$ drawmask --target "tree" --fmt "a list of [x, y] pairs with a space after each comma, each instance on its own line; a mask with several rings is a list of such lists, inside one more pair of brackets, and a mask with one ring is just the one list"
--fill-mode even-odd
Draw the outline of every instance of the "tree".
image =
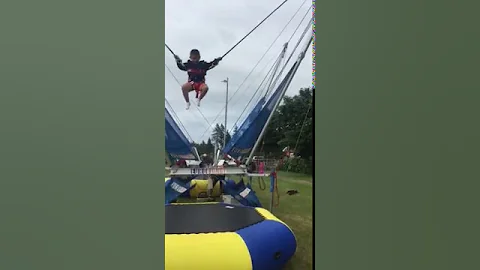
[[200, 155], [204, 153], [206, 153], [207, 149], [207, 145], [206, 145], [205, 141], [203, 141], [199, 144], [195, 144], [195, 146]]
[[212, 134], [212, 142], [214, 146], [218, 148], [222, 146], [223, 138], [223, 132], [224, 132], [221, 126], [217, 123], [214, 128]]
[[[309, 88], [302, 88], [296, 95], [284, 97], [283, 101], [273, 114], [258, 150], [258, 155], [265, 155], [270, 158], [279, 158], [284, 147], [288, 147], [295, 150], [295, 154], [302, 158], [292, 160], [288, 170], [292, 171], [306, 173], [310, 173], [312, 168], [313, 146], [313, 89]], [[216, 124], [213, 130], [211, 138], [208, 139], [206, 143], [202, 142], [199, 147], [205, 149], [205, 153], [213, 153], [215, 144], [220, 150], [223, 146], [223, 141], [226, 130], [223, 124]], [[233, 126], [233, 135], [238, 131], [238, 126]], [[227, 132], [227, 143], [231, 139], [231, 135]]]
[[283, 148], [288, 146], [293, 149], [297, 145], [296, 153], [303, 157], [308, 158], [313, 155], [313, 116], [312, 112], [313, 92], [311, 88], [302, 88], [297, 95], [284, 97], [283, 102], [277, 109], [273, 116], [269, 126], [264, 137], [264, 152], [274, 155], [280, 155]]
[[206, 153], [213, 153], [214, 149], [214, 146], [212, 142], [211, 138], [208, 138], [206, 145]]
[[229, 132], [227, 131], [226, 137], [226, 141], [225, 144], [228, 144], [231, 139], [231, 136]]
[[224, 135], [226, 132], [226, 144], [231, 138], [231, 136], [223, 124], [219, 124], [217, 123], [214, 128], [213, 131], [212, 136], [212, 140], [213, 144], [217, 146], [219, 149], [223, 147], [224, 141]]
[[233, 129], [232, 136], [236, 134], [238, 131], [238, 127], [236, 124]]
[[296, 145], [295, 153], [306, 158], [313, 156], [313, 116], [312, 112], [313, 92], [310, 88], [302, 88], [297, 95], [287, 98], [280, 108], [283, 116], [287, 115], [291, 116], [283, 118], [283, 128], [282, 132], [284, 135], [282, 139], [277, 143], [282, 146], [289, 146], [293, 149]]

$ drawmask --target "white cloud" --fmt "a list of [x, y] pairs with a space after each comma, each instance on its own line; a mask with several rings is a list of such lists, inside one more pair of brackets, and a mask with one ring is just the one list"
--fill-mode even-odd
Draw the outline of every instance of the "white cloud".
[[[258, 1], [244, 0], [236, 1], [204, 0], [200, 1], [188, 0], [167, 0], [165, 4], [165, 41], [184, 61], [188, 58], [189, 51], [193, 48], [199, 49], [204, 60], [209, 61], [222, 55], [236, 43], [277, 6], [281, 3], [281, 0], [266, 0]], [[225, 104], [225, 84], [220, 81], [228, 77], [230, 82], [230, 96], [237, 90], [239, 86], [299, 7], [303, 1], [289, 1], [283, 6], [237, 47], [214, 69], [207, 74], [207, 80], [210, 90], [199, 109], [211, 124]], [[228, 107], [228, 127], [230, 128], [240, 115], [271, 65], [270, 60], [275, 58], [281, 50], [283, 45], [290, 37], [308, 10], [311, 2], [307, 1], [293, 20], [249, 78], [239, 90]], [[208, 124], [192, 102], [190, 110], [186, 111], [182, 94], [179, 85], [168, 71], [165, 71], [165, 86], [166, 98], [172, 106], [188, 132], [195, 141], [206, 140], [212, 131], [207, 132], [205, 136], [201, 136], [207, 128]], [[312, 59], [310, 50], [299, 69], [286, 95], [294, 95], [300, 88], [311, 86], [312, 78]], [[172, 56], [169, 51], [165, 49], [165, 62], [182, 84], [186, 79], [186, 74], [178, 69]], [[290, 49], [294, 46], [303, 30], [307, 25], [310, 16], [307, 16], [290, 43]], [[223, 122], [224, 116], [223, 112], [215, 122]], [[298, 50], [293, 56], [298, 56]]]

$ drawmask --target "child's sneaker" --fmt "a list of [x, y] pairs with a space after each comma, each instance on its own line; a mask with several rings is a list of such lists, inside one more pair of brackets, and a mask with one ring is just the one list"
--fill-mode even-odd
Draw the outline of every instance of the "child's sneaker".
[[190, 106], [190, 102], [187, 102], [186, 105], [186, 110], [189, 110]]
[[200, 101], [202, 100], [198, 99], [197, 100], [197, 106], [200, 107]]

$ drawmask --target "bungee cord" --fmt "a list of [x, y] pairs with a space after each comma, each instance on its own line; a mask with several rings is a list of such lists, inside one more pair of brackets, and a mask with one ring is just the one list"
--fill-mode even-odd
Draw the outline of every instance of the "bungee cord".
[[[247, 76], [246, 76], [242, 82], [233, 93], [233, 94], [228, 100], [228, 104], [238, 92], [258, 66], [268, 53], [290, 24], [303, 7], [307, 0], [304, 0], [286, 24], [266, 50], [262, 56], [250, 71]], [[215, 123], [215, 122], [225, 109], [225, 105], [223, 107], [216, 116], [212, 122]], [[208, 131], [212, 128], [211, 124], [202, 134], [201, 138], [203, 138]], [[298, 25], [294, 33], [290, 38], [290, 41], [298, 29]], [[312, 8], [311, 4], [306, 14], [308, 14], [310, 9]], [[306, 15], [304, 15], [301, 21], [301, 24], [306, 16]]]
[[306, 122], [307, 118], [313, 103], [313, 99], [311, 103], [310, 101], [310, 104], [305, 114], [304, 119], [295, 144], [294, 151], [295, 153], [297, 150], [297, 149], [299, 142], [300, 139]]
[[165, 47], [169, 50], [172, 55], [176, 55], [175, 54], [171, 48], [165, 43]]
[[[286, 61], [284, 66], [280, 73], [281, 74], [285, 68], [289, 61], [290, 61], [294, 54], [296, 49], [298, 48], [309, 29], [309, 27], [306, 27], [302, 33], [290, 55]], [[307, 11], [302, 19], [302, 20], [297, 26], [294, 32], [291, 36], [289, 40], [290, 41], [294, 36], [303, 22], [306, 16], [309, 12], [312, 7], [311, 5], [310, 7]], [[311, 26], [312, 24], [313, 17], [311, 17], [308, 24], [309, 25]]]
[[242, 111], [230, 130], [228, 131], [231, 132], [232, 132], [247, 109], [257, 94], [258, 92], [262, 87], [267, 78], [271, 76], [272, 76], [273, 79], [275, 73], [274, 72], [275, 67], [278, 67], [281, 61], [279, 61], [283, 58], [282, 56], [284, 53], [284, 49], [282, 49], [282, 51], [275, 62], [271, 67], [267, 74], [263, 79], [258, 87], [252, 96], [247, 104]]
[[[266, 98], [271, 90], [276, 86], [282, 74], [283, 70], [276, 76], [275, 76], [280, 65], [280, 61], [273, 66], [271, 68], [255, 93], [254, 93], [244, 109], [237, 119], [230, 132], [233, 130], [242, 117], [246, 110], [253, 100], [258, 91], [258, 90], [269, 75], [272, 70], [273, 68], [274, 70], [271, 75], [270, 82], [263, 96], [263, 98]], [[310, 7], [306, 12], [302, 18], [292, 34], [286, 44], [288, 45], [288, 44], [292, 39], [296, 33], [311, 9], [312, 7], [311, 5]], [[295, 16], [300, 10], [303, 6], [303, 3], [302, 6], [298, 9], [290, 20], [289, 24]], [[259, 96], [255, 103], [255, 104], [259, 102], [262, 97], [262, 96]], [[285, 29], [288, 25], [288, 24], [284, 27]], [[304, 3], [306, 2], [305, 0]], [[282, 59], [283, 61], [283, 56]]]
[[[179, 86], [183, 85], [181, 83], [171, 70], [165, 63], [166, 70], [167, 69], [172, 76], [177, 82], [179, 85]], [[202, 116], [205, 121], [207, 122], [208, 126], [211, 126], [210, 122], [208, 120], [198, 107], [196, 107], [199, 112]]]
[[[278, 6], [269, 14], [261, 21], [249, 32], [241, 39], [234, 45], [225, 53], [219, 58], [223, 59], [224, 58], [234, 49], [242, 42], [252, 33], [261, 25], [278, 10], [289, 0], [285, 0]], [[175, 56], [176, 55], [170, 47], [165, 42], [165, 47], [169, 50], [171, 54]]]
[[291, 41], [298, 30], [302, 23], [308, 15], [309, 13], [310, 15], [310, 10], [312, 9], [312, 5], [311, 4], [308, 10], [307, 10], [300, 21], [300, 22], [297, 26], [287, 42], [290, 42]]
[[220, 58], [224, 58], [227, 55], [244, 40], [253, 32], [262, 24], [279, 9], [289, 0], [285, 0], [278, 6], [268, 15], [259, 23], [248, 33], [241, 39], [231, 48]]
[[[256, 81], [260, 76], [260, 75], [264, 74], [265, 69], [268, 67], [270, 67], [267, 72], [266, 75], [261, 76], [262, 78], [262, 80], [259, 87], [262, 86], [267, 77], [271, 74], [273, 69], [274, 69], [277, 64], [279, 56], [281, 53], [281, 52], [278, 54], [273, 56], [262, 69], [257, 72], [259, 74], [255, 77], [256, 78], [251, 80], [252, 82], [244, 88], [246, 89], [250, 89], [253, 85], [257, 83], [257, 81]], [[284, 49], [280, 50], [283, 51], [283, 50]]]
[[[308, 0], [304, 0], [296, 11], [277, 36], [267, 49], [259, 60], [228, 100], [230, 102], [249, 78], [283, 33], [290, 24], [307, 1]], [[278, 6], [241, 39], [224, 54], [221, 58], [223, 58], [232, 51], [252, 33], [287, 2], [289, 0], [285, 0]], [[276, 72], [278, 67], [279, 66], [273, 65], [269, 72], [255, 92], [243, 111], [240, 115], [232, 128], [234, 128], [255, 96], [261, 88], [265, 80], [274, 67]], [[208, 126], [199, 139], [202, 140], [207, 132], [212, 128], [212, 125], [198, 107], [196, 107]], [[290, 37], [287, 44], [292, 40], [306, 16], [312, 7], [311, 4], [306, 14], [303, 17]], [[168, 66], [165, 63], [165, 67], [181, 87], [182, 84]], [[269, 87], [276, 84], [285, 67], [283, 67], [278, 75], [274, 84], [274, 76], [270, 82]], [[226, 104], [216, 116], [212, 123], [214, 123], [226, 108]], [[299, 41], [292, 52], [285, 65], [289, 62], [300, 42]], [[165, 42], [165, 46], [172, 55], [176, 56], [173, 50]], [[193, 140], [183, 124], [179, 121], [181, 125], [192, 141]], [[177, 119], [179, 120], [179, 118], [174, 111], [172, 111]], [[167, 101], [168, 105], [173, 109], [173, 108]], [[265, 95], [265, 97], [268, 93], [268, 88]], [[305, 31], [301, 37], [305, 35]]]
[[[293, 56], [296, 50], [301, 43], [308, 30], [308, 26], [303, 32], [301, 35], [301, 37], [295, 46], [287, 60], [285, 62], [283, 67], [277, 76], [275, 81], [275, 85], [277, 83], [286, 66]], [[309, 12], [312, 7], [311, 5], [310, 7], [302, 18], [300, 22], [297, 26], [293, 34], [290, 36], [289, 41], [291, 41], [294, 36], [302, 24], [303, 24], [304, 20], [309, 13]], [[246, 110], [246, 107], [248, 107], [251, 102], [255, 96], [258, 90], [257, 88], [257, 90], [254, 94], [238, 118], [233, 126], [234, 128], [243, 115], [243, 114]], [[261, 97], [260, 96], [257, 100], [257, 104], [260, 99]], [[264, 97], [265, 97], [269, 94], [267, 93], [266, 92]], [[310, 19], [309, 25], [310, 23], [312, 19]], [[218, 114], [221, 114], [222, 110], [221, 112]]]
[[179, 124], [182, 129], [183, 133], [184, 131], [188, 137], [189, 140], [193, 142], [193, 139], [188, 132], [180, 119], [171, 105], [167, 99], [166, 97], [165, 100], [165, 101], [169, 108], [172, 114], [172, 115]]
[[288, 43], [286, 43], [285, 46], [284, 50], [282, 50], [282, 52], [278, 60], [273, 67], [272, 73], [271, 73], [268, 85], [266, 88], [266, 90], [264, 96], [266, 98], [271, 90], [276, 86], [279, 78], [281, 74], [280, 74], [277, 76], [276, 76], [278, 69], [280, 66], [285, 55], [287, 49]]
[[[290, 42], [291, 41], [308, 14], [309, 14], [311, 9], [312, 9], [312, 5], [311, 4], [309, 8], [302, 18], [292, 34], [287, 42], [288, 45]], [[272, 82], [273, 82], [272, 86], [275, 86], [278, 82], [283, 72], [283, 68], [278, 74], [279, 75], [275, 78], [277, 79], [272, 78]], [[265, 97], [268, 95], [269, 91], [273, 90], [270, 87], [270, 85], [268, 89], [267, 87], [267, 92], [265, 93]], [[285, 66], [289, 61], [291, 57], [285, 62]], [[298, 43], [297, 45], [293, 51], [295, 51], [295, 50], [298, 46]], [[292, 56], [293, 54], [293, 52], [292, 51]], [[303, 36], [302, 37], [303, 39]]]
[[[260, 98], [265, 90], [264, 99], [268, 96], [271, 89], [275, 88], [284, 70], [287, 66], [293, 55], [306, 35], [308, 28], [302, 33], [300, 38], [285, 63], [282, 62], [285, 58], [288, 45], [293, 38], [302, 23], [312, 7], [311, 4], [308, 10], [293, 33], [285, 44], [280, 55], [276, 59], [273, 65], [267, 73], [247, 104], [235, 123], [232, 129], [236, 126], [241, 117], [259, 92], [261, 89]], [[298, 9], [259, 60], [230, 98], [227, 94], [227, 101], [223, 108], [215, 118], [213, 124], [217, 120], [220, 114], [225, 110], [225, 117], [227, 117], [227, 105], [234, 97], [250, 76], [272, 48], [275, 43], [280, 37], [307, 1], [308, 0], [304, 0]], [[280, 89], [281, 97], [275, 101], [275, 109], [276, 109], [284, 95], [304, 56], [306, 51], [310, 45], [312, 38], [304, 50], [300, 53], [299, 60], [293, 61], [295, 62], [285, 79], [288, 81], [285, 86]], [[261, 21], [249, 32], [217, 60], [221, 60], [229, 54], [271, 16], [285, 4], [289, 0], [285, 0]], [[279, 204], [280, 195], [278, 189], [277, 175], [275, 171], [271, 174], [273, 179], [272, 196], [271, 208]], [[274, 112], [271, 112], [247, 160], [246, 164], [248, 165], [258, 145], [259, 141], [262, 137]], [[181, 121], [173, 108], [166, 98], [166, 104], [171, 108], [172, 116], [177, 118], [178, 122], [192, 142], [194, 142], [192, 138]], [[198, 106], [195, 106], [208, 125], [207, 128], [200, 138], [201, 141], [205, 134], [212, 128], [212, 124], [207, 119]], [[180, 87], [182, 84], [169, 67], [165, 64], [166, 69], [177, 82]], [[178, 62], [181, 61], [171, 48], [165, 43], [166, 48], [175, 58]], [[260, 191], [266, 188], [264, 179], [260, 177], [259, 184]], [[306, 118], [305, 118], [298, 138], [295, 147], [297, 147], [298, 142], [302, 133]], [[198, 152], [195, 148], [196, 156], [200, 159]], [[247, 93], [244, 97], [248, 97]]]

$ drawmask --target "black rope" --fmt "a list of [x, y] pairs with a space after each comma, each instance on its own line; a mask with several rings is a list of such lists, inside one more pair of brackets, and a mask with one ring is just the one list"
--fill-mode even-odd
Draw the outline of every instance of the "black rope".
[[181, 129], [183, 128], [183, 132], [185, 132], [188, 137], [188, 140], [189, 138], [191, 142], [194, 142], [193, 139], [186, 129], [182, 122], [171, 105], [165, 97], [165, 99], [166, 103], [170, 109], [171, 112], [173, 117], [177, 120], [179, 124]]
[[294, 31], [287, 42], [290, 42], [293, 38], [296, 33], [306, 17], [310, 12], [310, 11], [312, 8], [312, 7], [311, 5], [304, 15]]
[[[236, 126], [245, 112], [247, 108], [250, 104], [267, 77], [269, 76], [271, 71], [273, 70], [274, 66], [272, 66], [270, 70], [262, 81], [260, 85], [252, 96], [252, 97], [249, 101], [240, 115], [233, 126], [234, 127]], [[302, 18], [292, 34], [289, 39], [288, 42], [290, 42], [298, 30], [299, 28], [303, 23], [306, 17], [309, 13], [312, 7], [311, 5]], [[293, 19], [303, 6], [303, 4], [307, 1], [304, 1], [300, 7], [295, 13], [284, 28], [277, 38], [280, 36]], [[296, 46], [287, 61], [286, 60], [285, 65], [288, 64], [288, 63], [299, 44], [298, 42]], [[305, 34], [304, 32], [302, 35], [302, 39]], [[257, 104], [260, 99], [260, 97], [257, 101]], [[281, 74], [281, 72], [278, 76], [278, 78]], [[265, 97], [267, 94], [269, 93], [265, 93]], [[277, 61], [279, 60], [278, 58]], [[234, 94], [235, 95], [236, 91]]]
[[[270, 17], [288, 1], [289, 0], [285, 0], [278, 6], [268, 15], [260, 22], [249, 32], [233, 46], [220, 58], [224, 58], [227, 55], [234, 49], [244, 40], [252, 33], [262, 24]], [[175, 54], [171, 48], [165, 43], [165, 47], [169, 50], [171, 54], [175, 56]]]
[[[165, 66], [168, 72], [169, 72], [179, 85], [180, 86], [182, 85], [179, 80], [174, 74], [170, 68], [165, 64]], [[207, 123], [210, 128], [211, 124], [205, 116], [198, 107], [196, 107], [199, 112], [203, 118]]]
[[[280, 60], [281, 56], [280, 54], [277, 58], [277, 59], [270, 69], [267, 74], [261, 82], [260, 84], [253, 95], [252, 96], [247, 104], [245, 105], [243, 110], [240, 115], [237, 119], [233, 126], [233, 128], [229, 131], [232, 132], [234, 127], [236, 126], [243, 115], [257, 94], [258, 92], [262, 87], [267, 78], [274, 75], [275, 74], [271, 74], [273, 70], [277, 64], [281, 59]], [[283, 53], [283, 48], [282, 51]]]
[[279, 68], [286, 53], [286, 49], [288, 48], [285, 48], [285, 51], [282, 51], [283, 57], [279, 58], [280, 59], [276, 62], [272, 72], [271, 77], [269, 80], [269, 83], [266, 89], [264, 96], [266, 98], [269, 93], [269, 92], [277, 83], [280, 75], [276, 77], [276, 76], [278, 69]]
[[176, 55], [175, 54], [171, 48], [165, 43], [165, 47], [169, 50], [172, 55]]
[[266, 189], [266, 185], [265, 181], [263, 177], [261, 177], [258, 179], [260, 191], [261, 189], [262, 191]]
[[[266, 74], [263, 78], [254, 94], [252, 96], [252, 100], [256, 95], [263, 85], [263, 84], [268, 77], [271, 73], [275, 66], [275, 65], [278, 61], [278, 56], [276, 56], [269, 60], [265, 66], [257, 73], [262, 74], [263, 74], [267, 67], [270, 67]], [[252, 82], [244, 89], [250, 89], [257, 82], [256, 80], [252, 80]], [[235, 123], [229, 131], [230, 133], [234, 130], [237, 123], [238, 123], [238, 118]], [[239, 119], [243, 114], [247, 108], [246, 107], [245, 107], [240, 116], [239, 115]], [[246, 106], [248, 107], [250, 103], [249, 101]], [[259, 103], [257, 102], [261, 99], [258, 99], [256, 103]], [[254, 79], [258, 79], [256, 78], [261, 76], [258, 76]], [[264, 91], [260, 91], [261, 94]], [[273, 63], [271, 61], [275, 60]]]
[[[252, 69], [242, 82], [229, 98], [228, 102], [230, 103], [230, 102], [241, 88], [257, 67], [265, 57], [277, 41], [299, 12], [307, 1], [305, 0], [304, 0], [296, 11], [290, 19], [276, 37]], [[219, 112], [216, 116], [212, 122], [214, 123], [225, 109], [225, 105]], [[208, 131], [213, 127], [209, 126], [203, 133], [201, 137], [203, 140], [203, 138]], [[294, 33], [295, 34], [298, 29], [298, 25]], [[303, 22], [303, 21], [305, 17], [304, 15], [301, 22]], [[307, 12], [311, 9], [311, 4], [310, 6]]]
[[[259, 75], [263, 75], [262, 79], [262, 80], [259, 87], [262, 87], [264, 82], [265, 82], [270, 75], [272, 71], [275, 67], [276, 64], [277, 66], [278, 59], [279, 57], [282, 54], [278, 54], [279, 56], [274, 57], [267, 62], [268, 64], [259, 71], [258, 70], [258, 74], [255, 78], [255, 80], [252, 79], [252, 81], [249, 85], [244, 88], [246, 89], [250, 89], [254, 86], [252, 85], [257, 85], [257, 78], [262, 77], [260, 76]], [[267, 67], [270, 67], [267, 72], [266, 75], [264, 75], [263, 74]], [[273, 63], [272, 60], [275, 60]], [[260, 92], [263, 93], [263, 90]]]
[[313, 100], [312, 100], [305, 114], [305, 115], [300, 131], [298, 136], [296, 142], [294, 149], [294, 153], [298, 152], [297, 151], [297, 147], [303, 131], [307, 118], [313, 103]]
[[231, 48], [221, 57], [223, 58], [227, 55], [235, 48], [244, 40], [254, 31], [264, 22], [279, 9], [289, 0], [285, 0], [276, 8], [267, 16], [259, 23], [248, 33]]
[[[306, 28], [302, 33], [293, 50], [290, 55], [287, 59], [285, 63], [285, 66], [289, 63], [294, 54], [294, 53], [298, 47], [301, 43], [303, 39], [308, 31], [308, 28]], [[300, 22], [297, 26], [293, 34], [290, 36], [289, 41], [290, 42], [299, 28], [303, 22], [303, 21], [309, 13], [309, 12], [312, 7], [311, 5], [310, 7], [305, 14]], [[309, 24], [311, 24], [313, 17], [309, 19]]]

